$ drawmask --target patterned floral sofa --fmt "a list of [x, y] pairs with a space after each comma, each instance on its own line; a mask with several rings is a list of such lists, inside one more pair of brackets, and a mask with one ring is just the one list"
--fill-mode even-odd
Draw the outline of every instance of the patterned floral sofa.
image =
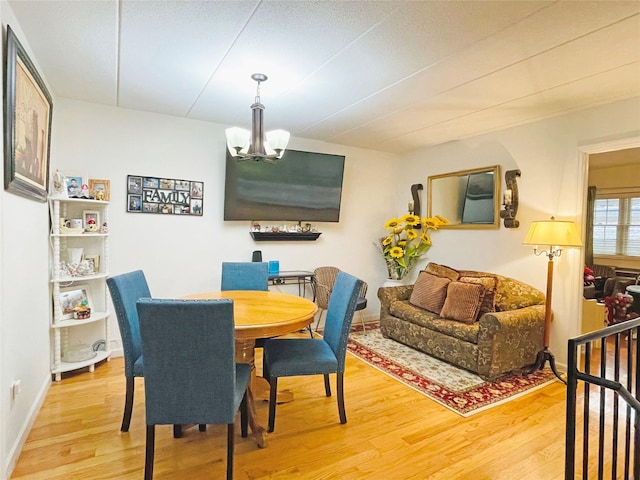
[[485, 272], [457, 270], [431, 262], [420, 274], [414, 285], [390, 287], [381, 287], [378, 291], [381, 307], [380, 319], [381, 331], [383, 335], [445, 361], [473, 372], [486, 379], [492, 380], [508, 372], [532, 365], [535, 361], [537, 352], [543, 348], [545, 296], [542, 292], [518, 280]]

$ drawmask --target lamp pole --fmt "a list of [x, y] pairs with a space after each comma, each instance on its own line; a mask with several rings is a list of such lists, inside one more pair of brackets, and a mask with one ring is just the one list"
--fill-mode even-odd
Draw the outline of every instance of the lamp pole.
[[553, 273], [554, 265], [554, 256], [559, 255], [561, 250], [554, 250], [551, 245], [547, 253], [548, 259], [547, 277], [544, 330], [543, 349], [538, 352], [535, 363], [527, 373], [531, 373], [537, 369], [542, 370], [548, 360], [552, 372], [566, 385], [565, 379], [559, 373], [556, 367], [554, 354], [549, 350], [551, 321], [552, 311], [551, 307], [552, 301]]

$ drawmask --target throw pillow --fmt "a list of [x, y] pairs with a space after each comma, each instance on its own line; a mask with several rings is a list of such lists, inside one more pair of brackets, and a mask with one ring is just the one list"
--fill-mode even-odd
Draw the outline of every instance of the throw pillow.
[[450, 282], [447, 289], [446, 298], [440, 314], [442, 318], [455, 320], [470, 324], [474, 323], [477, 319], [484, 295], [484, 288], [481, 284], [462, 282]]
[[426, 272], [421, 271], [415, 283], [409, 302], [416, 306], [437, 314], [441, 312], [447, 292], [447, 286], [450, 282], [449, 279], [436, 276]]
[[497, 285], [497, 279], [494, 277], [477, 277], [461, 276], [459, 281], [463, 282], [479, 284], [483, 286], [485, 290], [485, 292], [479, 313], [477, 318], [478, 320], [486, 313], [496, 311], [495, 306], [495, 292]]
[[460, 275], [458, 271], [450, 267], [433, 263], [429, 263], [426, 267], [424, 271], [433, 275], [440, 277], [447, 278], [452, 281], [457, 281]]

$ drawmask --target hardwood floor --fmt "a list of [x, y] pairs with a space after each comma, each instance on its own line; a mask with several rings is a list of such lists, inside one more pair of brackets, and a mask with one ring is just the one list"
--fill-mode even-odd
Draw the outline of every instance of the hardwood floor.
[[[557, 382], [519, 398], [467, 418], [463, 418], [348, 354], [345, 378], [345, 399], [348, 423], [340, 426], [335, 396], [335, 383], [332, 375], [333, 398], [325, 398], [322, 376], [279, 379], [279, 387], [292, 389], [296, 398], [292, 403], [278, 405], [276, 431], [269, 435], [269, 446], [262, 450], [250, 439], [241, 438], [236, 427], [235, 480], [290, 479], [444, 480], [461, 479], [484, 480], [559, 480], [564, 478], [565, 386]], [[122, 357], [96, 367], [95, 373], [85, 372], [69, 376], [52, 385], [11, 477], [15, 480], [138, 479], [143, 477], [145, 437], [143, 379], [136, 379], [136, 396], [130, 432], [119, 432], [124, 402], [125, 382]], [[210, 426], [203, 434], [193, 427], [185, 431], [183, 438], [173, 439], [171, 426], [158, 426], [156, 432], [155, 479], [184, 479], [225, 478], [226, 426]], [[259, 420], [266, 426], [268, 409], [266, 401], [257, 404]]]

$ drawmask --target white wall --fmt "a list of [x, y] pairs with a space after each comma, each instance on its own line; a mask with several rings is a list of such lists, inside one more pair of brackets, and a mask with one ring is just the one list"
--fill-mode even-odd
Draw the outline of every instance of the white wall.
[[[47, 204], [17, 196], [2, 190], [0, 194], [0, 414], [0, 451], [2, 460], [0, 472], [0, 480], [7, 478], [43, 399], [50, 382], [49, 365], [49, 335], [48, 331], [50, 298], [48, 292], [48, 209]], [[6, 24], [10, 25], [35, 64], [39, 67], [20, 28], [6, 2], [0, 2], [0, 14], [3, 44], [6, 38]], [[22, 392], [14, 403], [10, 395], [10, 386], [14, 380], [21, 380]]]
[[[140, 268], [145, 271], [153, 295], [157, 297], [173, 297], [195, 292], [219, 289], [221, 261], [249, 261], [253, 250], [262, 249], [264, 260], [280, 260], [280, 270], [311, 270], [322, 265], [334, 265], [367, 281], [371, 289], [368, 315], [376, 315], [379, 309], [375, 292], [383, 279], [384, 267], [373, 245], [384, 219], [393, 213], [395, 182], [389, 180], [394, 172], [391, 155], [293, 138], [291, 148], [346, 155], [341, 215], [340, 222], [318, 224], [322, 235], [316, 242], [254, 242], [249, 234], [250, 222], [223, 222], [225, 153], [224, 126], [149, 113], [132, 111], [60, 98], [56, 104], [53, 163], [63, 172], [111, 180], [110, 231], [111, 273], [116, 274]], [[200, 217], [127, 213], [126, 208], [126, 174], [204, 181], [204, 215]], [[113, 330], [118, 331], [113, 317]]]
[[[563, 116], [413, 152], [405, 157], [398, 182], [424, 183], [426, 190], [427, 176], [469, 168], [484, 167], [499, 164], [502, 172], [502, 191], [504, 187], [504, 174], [507, 170], [520, 169], [522, 175], [518, 180], [520, 204], [517, 217], [521, 226], [516, 229], [507, 229], [502, 226], [496, 230], [442, 230], [432, 236], [433, 246], [428, 253], [429, 260], [459, 268], [483, 270], [513, 277], [545, 290], [547, 261], [544, 256], [535, 257], [531, 249], [521, 244], [532, 221], [547, 219], [554, 215], [557, 219], [577, 221], [581, 234], [586, 198], [586, 161], [582, 152], [586, 145], [640, 136], [640, 97]], [[566, 249], [555, 263], [553, 297], [554, 320], [551, 333], [551, 348], [560, 364], [566, 364], [567, 354], [566, 349], [567, 339], [579, 333], [584, 254], [582, 249]]]

